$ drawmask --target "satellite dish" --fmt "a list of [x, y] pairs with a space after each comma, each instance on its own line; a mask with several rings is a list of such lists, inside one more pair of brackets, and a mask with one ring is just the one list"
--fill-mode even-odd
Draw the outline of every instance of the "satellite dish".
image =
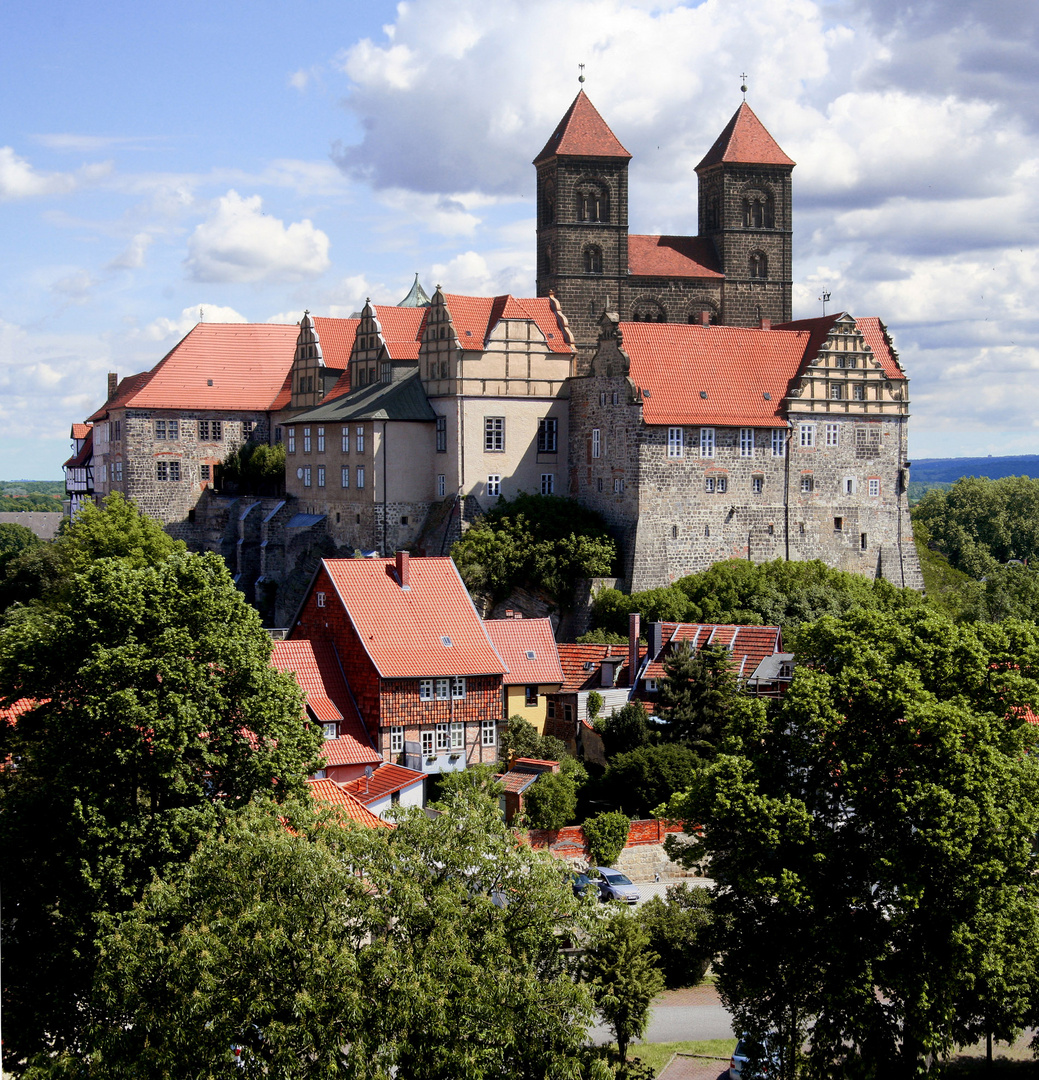
[[373, 778], [374, 772], [371, 765], [366, 765], [365, 767], [364, 774], [367, 779]]
[[297, 479], [302, 479], [303, 477], [303, 469], [304, 468], [300, 467], [297, 470]]

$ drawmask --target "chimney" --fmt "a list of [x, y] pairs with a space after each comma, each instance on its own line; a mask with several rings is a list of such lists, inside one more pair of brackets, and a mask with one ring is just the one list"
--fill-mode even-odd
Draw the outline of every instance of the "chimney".
[[410, 589], [409, 568], [409, 552], [406, 550], [398, 550], [396, 553], [396, 568], [400, 588], [406, 590]]
[[699, 314], [699, 324], [702, 326], [709, 326], [711, 321], [711, 314], [710, 310], [702, 310]]
[[634, 686], [635, 677], [638, 665], [638, 658], [640, 623], [640, 614], [634, 612], [629, 615], [629, 647], [628, 651], [629, 685]]
[[111, 400], [115, 395], [117, 390], [119, 379], [117, 373], [109, 372], [107, 376], [107, 400]]
[[771, 321], [770, 317], [766, 317], [762, 316], [759, 321], [759, 329], [764, 330], [771, 330]]

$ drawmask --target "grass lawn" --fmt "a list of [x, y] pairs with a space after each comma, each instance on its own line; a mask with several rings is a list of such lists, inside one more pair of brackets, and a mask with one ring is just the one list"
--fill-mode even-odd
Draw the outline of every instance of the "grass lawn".
[[629, 1046], [629, 1058], [637, 1057], [652, 1067], [656, 1075], [662, 1070], [676, 1053], [687, 1054], [723, 1060], [727, 1063], [735, 1046], [734, 1039], [659, 1043], [634, 1043]]

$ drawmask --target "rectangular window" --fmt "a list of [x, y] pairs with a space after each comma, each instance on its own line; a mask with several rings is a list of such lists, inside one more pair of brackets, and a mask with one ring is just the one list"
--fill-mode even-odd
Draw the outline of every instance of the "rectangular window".
[[600, 429], [596, 428], [592, 430], [591, 441], [591, 454], [593, 458], [599, 458], [601, 455], [601, 434]]
[[814, 489], [814, 481], [812, 475], [802, 475], [801, 480], [801, 489], [802, 493], [811, 493]]
[[436, 747], [437, 751], [445, 751], [449, 749], [450, 745], [450, 731], [448, 723], [438, 723], [436, 726]]
[[312, 486], [312, 470], [310, 466], [306, 466], [304, 469], [303, 483], [306, 488]]
[[860, 401], [866, 401], [866, 386], [860, 383], [853, 386], [853, 400]]
[[[123, 478], [123, 465], [122, 461], [116, 461], [113, 465], [114, 472], [113, 479], [117, 482], [121, 482]], [[879, 480], [878, 485], [879, 487]]]
[[317, 468], [317, 485], [320, 489], [326, 487], [326, 470], [324, 465], [319, 465]]
[[325, 450], [325, 430], [323, 426], [319, 426], [316, 433], [317, 443], [317, 452], [322, 454]]
[[492, 747], [496, 745], [496, 722], [492, 720], [485, 720], [481, 722], [481, 745], [485, 747]]
[[547, 717], [553, 719], [556, 717], [556, 703], [554, 699], [550, 698], [546, 701], [546, 707]]
[[825, 424], [825, 443], [826, 447], [839, 447], [839, 424]]
[[156, 420], [154, 423], [154, 428], [155, 438], [158, 440], [165, 440], [167, 437], [167, 428], [165, 420]]
[[200, 440], [209, 440], [209, 421], [205, 420], [198, 420], [198, 436]]
[[322, 591], [318, 591], [315, 595], [316, 595], [316, 606], [319, 608], [325, 608], [326, 593]]
[[274, 441], [275, 445], [282, 443], [283, 439], [283, 430], [281, 426], [276, 426], [274, 430]]
[[434, 694], [434, 680], [430, 678], [419, 679], [419, 694], [420, 700], [426, 701], [433, 700]]
[[855, 494], [857, 485], [854, 478], [846, 477], [843, 482], [843, 492], [848, 495]]
[[464, 677], [454, 676], [451, 681], [451, 697], [455, 700], [461, 700], [465, 699], [466, 694]]
[[356, 487], [362, 490], [365, 486], [365, 471], [364, 467], [358, 467], [356, 471]]
[[648, 678], [644, 680], [644, 687], [647, 692], [658, 692], [658, 680], [654, 678]]
[[714, 493], [716, 489], [716, 477], [710, 476], [705, 478], [705, 493]]
[[869, 479], [868, 484], [868, 493], [870, 497], [878, 497], [880, 494], [880, 479]]
[[613, 480], [613, 489], [615, 494], [622, 494], [624, 491], [624, 478], [618, 477]]
[[335, 722], [328, 722], [322, 724], [324, 739], [333, 739], [337, 738], [338, 732], [338, 724]]
[[727, 490], [727, 477], [723, 476], [717, 477], [716, 493], [725, 493]]
[[287, 430], [287, 453], [294, 454], [296, 451], [296, 429], [290, 426]]
[[382, 362], [380, 368], [380, 381], [385, 384], [392, 382], [392, 368], [390, 362]]
[[435, 688], [437, 700], [449, 700], [450, 694], [450, 679], [445, 677], [435, 679]]
[[758, 493], [762, 493], [763, 490], [764, 476], [754, 476], [752, 479], [752, 492], [756, 494]]
[[550, 495], [554, 493], [554, 474], [548, 473], [550, 474], [541, 474], [541, 495]]
[[843, 383], [830, 383], [830, 398], [833, 400], [843, 400]]
[[121, 441], [121, 430], [122, 424], [121, 420], [116, 420], [112, 422], [111, 433], [111, 440], [115, 442]]
[[713, 458], [715, 454], [715, 429], [712, 427], [701, 427], [700, 432], [700, 441], [701, 457], [706, 458]]
[[457, 721], [450, 723], [450, 749], [455, 750], [464, 749], [464, 723]]
[[811, 448], [815, 446], [815, 424], [799, 424], [799, 443], [802, 448]]
[[431, 756], [434, 752], [434, 730], [426, 729], [421, 730], [421, 751], [424, 756]]
[[[684, 455], [684, 429], [681, 427], [668, 427], [667, 458], [682, 458]], [[710, 429], [701, 429], [701, 433], [705, 430]]]
[[437, 474], [437, 479], [436, 484], [438, 497], [444, 497], [446, 494], [446, 474]]
[[754, 453], [755, 433], [753, 428], [741, 428], [739, 439], [740, 457], [753, 457]]
[[558, 448], [558, 420], [553, 417], [539, 419], [537, 442], [537, 449], [539, 453], [556, 453]]
[[341, 432], [341, 452], [344, 454], [348, 454], [350, 450], [350, 438], [349, 427], [342, 427]]
[[836, 517], [833, 519], [834, 525], [834, 532], [843, 532], [843, 517]]
[[404, 746], [404, 730], [403, 726], [391, 726], [390, 731], [390, 753], [399, 753], [403, 752]]
[[500, 483], [500, 474], [490, 474], [487, 479], [487, 485], [486, 494], [489, 496], [500, 496], [501, 492]]
[[311, 427], [303, 427], [303, 453], [310, 453], [312, 445], [311, 432]]
[[436, 421], [436, 452], [446, 452], [447, 444], [446, 417], [442, 416], [437, 416]]
[[341, 487], [344, 489], [348, 489], [350, 485], [350, 470], [348, 466], [343, 466], [341, 469]]
[[785, 457], [786, 432], [781, 429], [773, 429], [771, 436], [771, 452], [773, 457]]
[[504, 452], [505, 446], [505, 417], [485, 417], [485, 452]]
[[365, 435], [363, 426], [357, 426], [355, 434], [355, 448], [357, 453], [364, 453], [365, 445]]
[[860, 533], [860, 546], [861, 550], [867, 550], [868, 546], [868, 533]]
[[179, 460], [174, 460], [169, 462], [169, 479], [172, 481], [179, 481], [181, 478], [181, 464]]
[[168, 480], [168, 461], [158, 461], [156, 464], [156, 479], [159, 481], [164, 481]]
[[538, 702], [538, 685], [529, 685], [525, 687], [525, 704], [528, 708], [537, 706]]
[[202, 482], [208, 482], [211, 478], [211, 466], [207, 464], [200, 465], [200, 478]]
[[598, 477], [596, 480], [597, 492], [601, 493], [603, 490], [603, 486], [604, 482], [602, 477]]

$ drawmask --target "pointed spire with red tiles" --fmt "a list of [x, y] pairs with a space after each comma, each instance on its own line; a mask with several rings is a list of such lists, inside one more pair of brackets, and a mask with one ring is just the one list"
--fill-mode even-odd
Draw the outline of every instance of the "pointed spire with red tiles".
[[784, 153], [749, 106], [744, 100], [711, 148], [695, 169], [698, 173], [711, 166], [723, 163], [794, 166], [795, 162]]
[[585, 93], [581, 90], [560, 122], [543, 149], [534, 160], [535, 165], [556, 156], [630, 159], [631, 155], [622, 145], [602, 118]]

